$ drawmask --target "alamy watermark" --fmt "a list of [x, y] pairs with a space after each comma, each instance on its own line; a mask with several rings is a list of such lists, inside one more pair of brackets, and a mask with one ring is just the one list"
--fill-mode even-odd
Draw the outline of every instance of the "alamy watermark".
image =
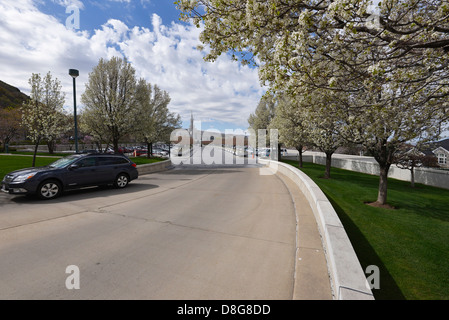
[[70, 14], [69, 15], [66, 19], [65, 24], [66, 28], [70, 30], [76, 30], [80, 29], [80, 9], [78, 6], [74, 5], [70, 5], [66, 7], [66, 14]]
[[368, 275], [366, 279], [367, 281], [367, 286], [371, 289], [380, 289], [380, 271], [378, 266], [374, 265], [369, 265], [365, 270], [365, 274], [367, 274]]
[[66, 267], [65, 273], [70, 275], [66, 278], [65, 285], [68, 290], [79, 289], [80, 289], [80, 271], [78, 266], [74, 265], [70, 265]]

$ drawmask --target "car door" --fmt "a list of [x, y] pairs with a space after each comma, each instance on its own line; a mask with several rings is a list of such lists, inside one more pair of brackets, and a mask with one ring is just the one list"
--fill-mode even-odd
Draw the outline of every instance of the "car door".
[[119, 162], [121, 158], [120, 157], [110, 156], [99, 156], [98, 159], [98, 168], [97, 175], [102, 184], [110, 184], [114, 182], [116, 176], [119, 172], [119, 166], [118, 162]]
[[96, 185], [98, 179], [96, 171], [97, 171], [97, 162], [95, 157], [88, 157], [79, 160], [73, 163], [67, 170], [65, 177], [66, 187], [71, 188], [76, 188], [85, 186]]

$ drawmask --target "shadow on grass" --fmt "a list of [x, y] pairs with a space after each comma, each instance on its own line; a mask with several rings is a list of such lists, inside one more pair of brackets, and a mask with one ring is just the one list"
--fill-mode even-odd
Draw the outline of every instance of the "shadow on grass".
[[400, 289], [384, 264], [357, 226], [353, 222], [343, 209], [327, 194], [326, 195], [337, 213], [348, 235], [359, 260], [364, 271], [370, 265], [374, 265], [378, 267], [380, 271], [380, 289], [371, 289], [376, 300], [406, 300]]
[[[321, 179], [324, 175], [324, 167], [320, 165], [305, 163], [304, 168], [300, 169], [319, 184], [319, 186], [331, 203], [338, 215], [352, 244], [361, 265], [364, 271], [369, 265], [374, 265], [378, 267], [380, 272], [380, 289], [372, 289], [375, 299], [382, 300], [404, 300], [406, 299], [400, 288], [384, 263], [366, 237], [351, 217], [354, 212], [359, 213], [365, 210], [363, 206], [369, 207], [363, 203], [375, 201], [378, 185], [378, 177], [366, 175], [341, 169], [331, 168], [331, 179]], [[296, 163], [286, 162], [296, 167]], [[395, 210], [388, 209], [393, 213]], [[394, 207], [398, 204], [394, 202]]]
[[413, 212], [413, 213], [424, 217], [428, 217], [440, 220], [440, 221], [449, 222], [449, 213], [448, 209], [449, 203], [449, 198], [447, 197], [448, 191], [444, 189], [424, 185], [420, 184], [416, 184], [415, 187], [411, 187], [409, 183], [403, 181], [393, 180], [389, 182], [389, 196], [392, 204], [398, 207], [398, 208]]

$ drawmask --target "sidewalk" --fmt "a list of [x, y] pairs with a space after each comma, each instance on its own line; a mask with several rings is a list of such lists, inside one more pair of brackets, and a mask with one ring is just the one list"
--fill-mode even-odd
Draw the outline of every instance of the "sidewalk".
[[295, 208], [297, 221], [296, 242], [296, 258], [293, 300], [332, 300], [333, 298], [326, 258], [316, 219], [307, 199], [298, 187], [290, 178], [277, 171], [277, 176], [282, 180], [289, 191]]

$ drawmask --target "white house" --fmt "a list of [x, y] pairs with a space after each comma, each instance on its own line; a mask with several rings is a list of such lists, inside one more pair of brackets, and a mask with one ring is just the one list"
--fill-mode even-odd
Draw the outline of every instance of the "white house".
[[436, 156], [439, 166], [443, 168], [449, 168], [449, 139], [446, 139], [432, 144], [432, 153]]

